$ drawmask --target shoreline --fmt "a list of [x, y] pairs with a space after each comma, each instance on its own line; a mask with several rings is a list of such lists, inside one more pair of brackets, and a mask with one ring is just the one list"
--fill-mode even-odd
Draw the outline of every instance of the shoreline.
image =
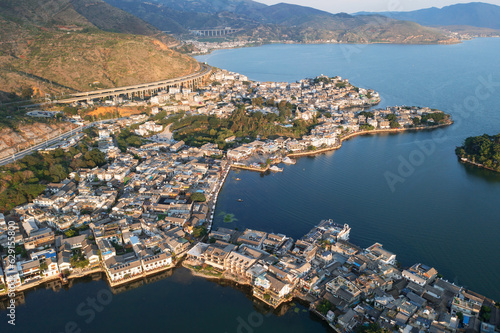
[[[291, 41], [260, 42], [251, 42], [247, 43], [252, 45], [237, 46], [231, 47], [224, 47], [212, 49], [205, 53], [198, 53], [194, 52], [186, 54], [192, 57], [196, 57], [210, 55], [215, 51], [222, 50], [241, 49], [245, 48], [260, 47], [268, 45], [375, 45], [379, 44], [392, 45], [453, 45], [460, 44], [471, 39], [459, 39], [455, 41], [449, 41], [421, 43], [408, 43], [386, 42], [378, 42], [358, 43], [346, 42], [314, 41], [307, 42]], [[498, 38], [496, 37], [476, 37], [472, 39], [481, 38]]]
[[216, 275], [206, 274], [202, 271], [197, 271], [193, 266], [188, 264], [184, 261], [181, 266], [188, 269], [193, 276], [204, 278], [208, 280], [223, 282], [229, 282], [235, 284], [239, 286], [252, 288], [248, 295], [254, 300], [260, 301], [264, 304], [273, 308], [276, 309], [282, 305], [288, 303], [293, 302], [294, 299], [297, 299], [308, 304], [309, 309], [312, 303], [295, 295], [295, 293], [291, 294], [292, 296], [287, 299], [283, 299], [277, 304], [272, 304], [266, 301], [263, 297], [259, 297], [259, 295], [256, 295], [252, 287], [252, 284], [247, 280], [241, 280], [233, 275], [229, 275], [224, 273], [218, 273], [221, 275]]
[[[193, 276], [199, 277], [210, 280], [223, 282], [226, 281], [237, 286], [248, 287], [252, 287], [251, 281], [240, 279], [231, 275], [216, 271], [215, 275], [209, 274], [205, 274], [202, 270], [198, 271], [184, 260], [184, 255], [187, 251], [182, 253], [176, 262], [168, 266], [162, 267], [153, 271], [144, 272], [124, 280], [112, 282], [105, 269], [101, 267], [68, 277], [68, 280], [82, 278], [97, 273], [105, 273], [107, 284], [112, 288], [126, 285], [140, 280], [156, 274], [182, 267], [188, 269]], [[340, 331], [321, 313], [316, 309], [315, 304], [318, 299], [308, 299], [297, 291], [292, 292], [289, 298], [283, 299], [278, 304], [272, 304], [268, 302], [253, 291], [247, 294], [251, 299], [256, 300], [276, 310], [283, 305], [297, 301], [308, 307], [308, 312], [314, 315], [336, 332]], [[297, 157], [314, 155], [341, 148], [343, 141], [361, 135], [369, 135], [383, 133], [397, 133], [409, 131], [427, 130], [431, 130], [442, 127], [452, 125], [454, 121], [450, 120], [446, 123], [430, 126], [413, 128], [391, 129], [384, 129], [354, 132], [341, 137], [338, 145], [315, 151], [292, 154], [286, 155], [292, 157]], [[234, 165], [228, 164], [223, 170], [219, 184], [210, 201], [215, 207], [217, 200], [218, 194], [222, 188], [229, 172]], [[42, 280], [32, 285], [17, 290], [24, 292], [42, 285], [43, 283], [58, 279], [60, 277], [57, 276]], [[211, 218], [210, 223], [210, 228], [213, 221]], [[253, 169], [249, 167], [240, 169]], [[268, 164], [267, 169], [270, 169]]]
[[497, 173], [500, 173], [500, 171], [484, 165], [470, 160], [469, 159], [458, 156], [457, 156], [460, 163], [467, 165], [475, 166], [475, 167], [483, 169]]
[[[27, 292], [36, 288], [44, 284], [59, 280], [64, 285], [69, 284], [69, 281], [84, 278], [98, 273], [103, 274], [107, 277], [105, 279], [108, 285], [112, 288], [136, 281], [140, 279], [146, 278], [153, 275], [177, 268], [182, 261], [181, 259], [179, 262], [153, 270], [145, 272], [143, 271], [141, 274], [135, 275], [129, 278], [115, 282], [112, 282], [107, 273], [105, 269], [101, 267], [92, 269], [81, 273], [71, 275], [67, 277], [67, 281], [65, 283], [59, 275], [58, 275], [47, 278], [43, 278], [35, 280], [27, 285], [22, 285], [14, 290], [17, 292]], [[6, 290], [0, 293], [0, 301], [8, 295], [8, 291]]]
[[214, 217], [215, 211], [215, 207], [217, 203], [218, 196], [224, 184], [231, 169], [231, 164], [229, 163], [226, 165], [228, 166], [224, 166], [222, 172], [223, 174], [219, 182], [218, 186], [214, 192], [212, 196], [208, 202], [209, 209], [208, 214], [209, 217], [207, 231], [210, 232], [212, 228]]
[[361, 135], [373, 135], [385, 133], [399, 133], [411, 131], [428, 130], [432, 130], [437, 128], [449, 126], [455, 123], [451, 120], [443, 124], [429, 126], [423, 127], [407, 128], [397, 129], [378, 129], [366, 131], [361, 131], [350, 133], [345, 136], [340, 138], [340, 142], [338, 145], [317, 150], [312, 151], [302, 152], [288, 154], [285, 156], [292, 158], [307, 156], [312, 156], [334, 150], [341, 149], [343, 141], [347, 140], [354, 137]]
[[[301, 157], [318, 155], [324, 153], [331, 151], [341, 149], [343, 142], [354, 137], [362, 135], [374, 135], [386, 133], [391, 134], [413, 131], [427, 130], [431, 130], [452, 125], [454, 123], [451, 119], [445, 123], [436, 125], [421, 127], [407, 128], [385, 129], [377, 129], [350, 133], [340, 138], [340, 141], [338, 145], [323, 148], [311, 151], [305, 151], [293, 153], [287, 153], [284, 157], [293, 158], [297, 158]], [[259, 172], [264, 173], [270, 169], [271, 165], [275, 165], [281, 163], [281, 161], [277, 163], [272, 163], [264, 168], [258, 168], [241, 164], [231, 163], [230, 168], [233, 168], [242, 170]], [[496, 170], [490, 169], [494, 171]]]

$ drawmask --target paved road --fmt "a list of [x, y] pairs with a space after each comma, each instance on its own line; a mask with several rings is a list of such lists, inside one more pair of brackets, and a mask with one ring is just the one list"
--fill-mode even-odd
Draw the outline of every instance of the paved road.
[[115, 120], [104, 120], [95, 122], [82, 126], [76, 128], [67, 132], [61, 134], [44, 142], [38, 144], [16, 153], [7, 157], [0, 159], [0, 166], [10, 163], [14, 162], [40, 149], [43, 149], [60, 142], [76, 134], [81, 132], [85, 129], [93, 126], [100, 123], [109, 122]]
[[[168, 84], [175, 84], [203, 77], [209, 73], [212, 69], [211, 67], [203, 63], [199, 72], [187, 75], [183, 77], [160, 81], [131, 86], [121, 87], [80, 93], [74, 94], [72, 98], [57, 100], [47, 103], [36, 104], [36, 106], [41, 106], [53, 103], [69, 103], [82, 100], [106, 97], [115, 95], [124, 94], [151, 89], [161, 88]], [[96, 122], [83, 126], [81, 126], [68, 132], [62, 134], [45, 142], [36, 145], [7, 157], [0, 159], [0, 166], [13, 162], [41, 148], [45, 148], [61, 141], [81, 132], [84, 129], [99, 123], [109, 121], [107, 120], [104, 121]]]
[[153, 82], [136, 85], [91, 91], [73, 94], [68, 98], [58, 100], [54, 100], [49, 103], [58, 103], [62, 104], [67, 103], [71, 103], [81, 101], [85, 101], [89, 99], [95, 99], [128, 94], [133, 93], [142, 92], [146, 90], [159, 89], [166, 88], [164, 87], [183, 83], [187, 81], [198, 79], [203, 77], [211, 72], [212, 68], [205, 64], [201, 64], [201, 71], [177, 78]]

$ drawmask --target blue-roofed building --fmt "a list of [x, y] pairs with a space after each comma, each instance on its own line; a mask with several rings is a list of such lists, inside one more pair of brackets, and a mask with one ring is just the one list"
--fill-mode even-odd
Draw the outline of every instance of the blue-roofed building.
[[44, 249], [44, 250], [32, 253], [30, 256], [32, 260], [39, 259], [47, 259], [51, 258], [52, 259], [57, 260], [56, 253], [54, 249], [50, 248], [51, 249]]

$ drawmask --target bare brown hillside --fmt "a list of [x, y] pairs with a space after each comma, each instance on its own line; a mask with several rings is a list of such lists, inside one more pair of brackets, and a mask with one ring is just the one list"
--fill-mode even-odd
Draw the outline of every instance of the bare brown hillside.
[[20, 95], [23, 88], [31, 87], [43, 95], [47, 93], [55, 95], [74, 92], [149, 82], [185, 75], [196, 71], [199, 67], [198, 63], [192, 58], [169, 49], [174, 40], [143, 21], [100, 0], [4, 0], [0, 6], [0, 101], [6, 101], [12, 98], [14, 93]]

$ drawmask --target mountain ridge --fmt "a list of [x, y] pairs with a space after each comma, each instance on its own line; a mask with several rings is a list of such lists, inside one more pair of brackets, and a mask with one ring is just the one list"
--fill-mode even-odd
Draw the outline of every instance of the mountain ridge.
[[[186, 34], [191, 30], [198, 30], [228, 27], [242, 29], [237, 38], [254, 38], [266, 41], [276, 40], [302, 42], [314, 42], [323, 41], [347, 43], [368, 43], [372, 42], [391, 43], [438, 43], [453, 42], [450, 38], [440, 31], [410, 23], [406, 23], [376, 15], [354, 16], [344, 13], [334, 14], [309, 7], [282, 3], [269, 6], [255, 5], [253, 1], [223, 0], [217, 0], [217, 7], [220, 11], [215, 13], [213, 8], [200, 11], [199, 6], [209, 2], [205, 0], [192, 1], [188, 0], [176, 0], [174, 6], [171, 0], [105, 0], [110, 4], [134, 14], [162, 30], [167, 30], [179, 34]], [[243, 14], [237, 9], [244, 5], [252, 9]]]
[[500, 29], [500, 6], [479, 2], [472, 2], [470, 3], [458, 4], [447, 6], [440, 8], [434, 7], [405, 12], [364, 12], [354, 13], [358, 15], [377, 14], [401, 20], [409, 20], [423, 25], [432, 26], [470, 26], [483, 28]]

